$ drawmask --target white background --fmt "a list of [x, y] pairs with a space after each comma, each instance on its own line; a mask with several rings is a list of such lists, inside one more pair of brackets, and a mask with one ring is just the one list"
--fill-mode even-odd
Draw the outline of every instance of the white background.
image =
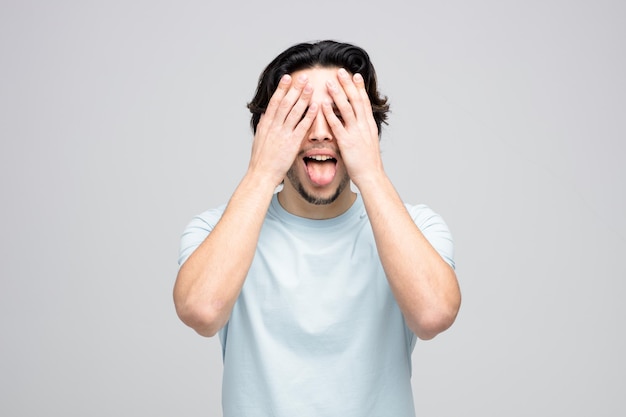
[[171, 296], [180, 234], [193, 215], [225, 202], [245, 171], [251, 140], [246, 104], [252, 97], [259, 74], [276, 54], [297, 42], [330, 38], [365, 47], [378, 70], [380, 89], [391, 101], [390, 126], [383, 131], [382, 144], [385, 167], [405, 202], [428, 204], [445, 218], [455, 235], [457, 271], [465, 300], [455, 326], [432, 341], [418, 343], [414, 353], [413, 387], [419, 416], [613, 416], [626, 414], [624, 356], [626, 205], [624, 150], [626, 115], [626, 3], [619, 1], [514, 0], [253, 2], [177, 1], [1, 1], [0, 6], [0, 240], [0, 416], [220, 416], [221, 363], [219, 340], [201, 338], [176, 319]]

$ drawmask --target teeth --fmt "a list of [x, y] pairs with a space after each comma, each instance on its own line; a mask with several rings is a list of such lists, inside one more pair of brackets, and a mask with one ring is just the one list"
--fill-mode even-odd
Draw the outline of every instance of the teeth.
[[310, 156], [307, 158], [312, 159], [313, 159], [317, 161], [324, 161], [328, 160], [333, 159], [332, 157], [325, 155], [313, 155], [315, 156]]

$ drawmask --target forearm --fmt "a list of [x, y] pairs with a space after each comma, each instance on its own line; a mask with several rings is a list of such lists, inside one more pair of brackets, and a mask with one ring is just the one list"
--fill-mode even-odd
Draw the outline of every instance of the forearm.
[[432, 246], [417, 227], [387, 176], [383, 172], [361, 180], [357, 185], [361, 193], [373, 230], [379, 255], [393, 293], [410, 328], [422, 339], [429, 339], [446, 329], [453, 323], [460, 305], [460, 293], [455, 273]]
[[247, 173], [235, 191], [220, 220], [205, 240], [181, 267], [175, 284], [174, 297], [177, 312], [181, 320], [201, 334], [211, 336], [226, 324], [242, 287], [253, 259], [262, 225], [275, 188], [283, 179], [288, 169], [293, 163], [303, 138], [316, 116], [318, 110], [315, 103], [310, 103], [312, 89], [305, 76], [300, 76], [294, 83], [289, 75], [284, 75], [281, 80], [257, 126]]
[[233, 194], [221, 218], [209, 235], [180, 268], [174, 290], [174, 299], [177, 312], [182, 321], [204, 336], [212, 336], [226, 324], [246, 277], [255, 253], [257, 243], [261, 228], [275, 188], [275, 183], [249, 173], [243, 179]]

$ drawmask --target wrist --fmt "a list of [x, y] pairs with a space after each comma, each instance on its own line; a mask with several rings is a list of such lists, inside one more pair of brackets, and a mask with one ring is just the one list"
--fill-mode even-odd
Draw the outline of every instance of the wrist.
[[245, 184], [252, 190], [264, 193], [268, 192], [273, 194], [276, 189], [283, 181], [284, 177], [280, 177], [276, 174], [269, 173], [250, 167], [245, 174], [242, 180], [242, 184]]
[[351, 176], [351, 180], [355, 185], [361, 192], [366, 191], [371, 189], [375, 190], [385, 186], [389, 183], [389, 179], [382, 167], [377, 170], [369, 170], [361, 175]]

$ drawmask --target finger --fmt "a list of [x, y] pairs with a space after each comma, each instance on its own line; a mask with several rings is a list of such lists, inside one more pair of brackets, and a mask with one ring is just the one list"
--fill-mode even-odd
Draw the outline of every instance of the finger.
[[294, 105], [297, 101], [301, 95], [303, 90], [307, 84], [308, 79], [305, 74], [300, 74], [296, 79], [291, 85], [291, 86], [278, 105], [274, 118], [274, 121], [283, 124], [291, 111]]
[[364, 106], [364, 111], [367, 118], [370, 129], [374, 131], [378, 132], [378, 128], [375, 120], [371, 103], [365, 85], [363, 77], [360, 73], [356, 73], [353, 77], [354, 84], [361, 97], [362, 102]]
[[322, 111], [325, 118], [335, 137], [340, 139], [343, 135], [346, 130], [344, 126], [344, 120], [338, 116], [334, 107], [334, 103], [328, 100], [322, 103]]
[[319, 111], [319, 107], [317, 103], [311, 102], [308, 107], [304, 115], [299, 122], [294, 130], [295, 137], [303, 138], [309, 130], [313, 122], [317, 116]]
[[326, 84], [328, 92], [331, 97], [333, 101], [337, 111], [343, 120], [345, 124], [350, 124], [354, 123], [355, 119], [355, 113], [353, 107], [349, 101], [344, 89], [333, 80], [328, 80]]
[[303, 89], [301, 94], [298, 98], [296, 102], [291, 109], [285, 121], [285, 126], [290, 127], [295, 127], [302, 119], [306, 114], [307, 108], [309, 105], [312, 95], [313, 91], [313, 87], [308, 82]]
[[345, 93], [352, 107], [357, 119], [361, 119], [362, 117], [367, 116], [365, 105], [361, 93], [355, 84], [353, 77], [344, 69], [342, 68], [338, 70], [338, 78]]
[[372, 113], [372, 107], [369, 98], [362, 75], [356, 72], [352, 78], [355, 88], [360, 98], [360, 102], [362, 103], [363, 107], [366, 112]]
[[281, 102], [289, 90], [289, 88], [292, 83], [292, 77], [288, 74], [284, 74], [281, 78], [277, 87], [269, 101], [268, 105], [264, 113], [267, 119], [273, 119], [276, 112]]

